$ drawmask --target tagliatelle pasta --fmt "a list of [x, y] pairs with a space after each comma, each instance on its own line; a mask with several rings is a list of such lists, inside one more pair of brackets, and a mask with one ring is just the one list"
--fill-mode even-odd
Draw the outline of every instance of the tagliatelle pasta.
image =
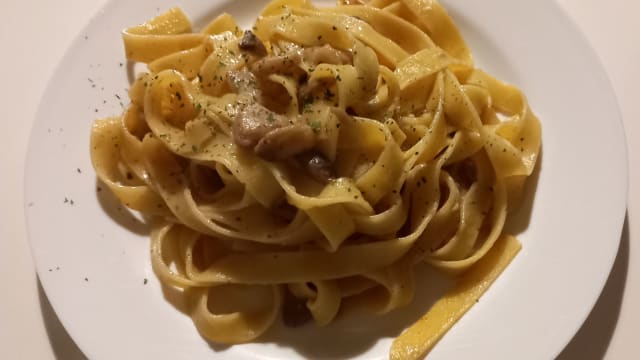
[[223, 13], [197, 34], [185, 14], [176, 7], [144, 24], [124, 30], [123, 37], [127, 60], [147, 63], [148, 72], [140, 74], [129, 90], [131, 102], [122, 116], [95, 121], [91, 136], [91, 156], [97, 175], [123, 204], [147, 217], [152, 226], [151, 255], [153, 269], [162, 283], [181, 290], [196, 328], [210, 341], [227, 344], [250, 342], [265, 332], [284, 313], [286, 324], [301, 324], [305, 319], [287, 319], [288, 305], [304, 303], [307, 317], [323, 327], [354, 305], [384, 314], [413, 301], [415, 266], [432, 266], [457, 278], [459, 285], [394, 343], [392, 358], [420, 358], [477, 299], [517, 253], [519, 243], [503, 231], [504, 223], [537, 159], [541, 141], [541, 126], [520, 91], [475, 68], [471, 54], [457, 28], [440, 4], [432, 0], [343, 1], [333, 8], [317, 8], [307, 0], [274, 0], [262, 12], [251, 30], [242, 31], [231, 16]]

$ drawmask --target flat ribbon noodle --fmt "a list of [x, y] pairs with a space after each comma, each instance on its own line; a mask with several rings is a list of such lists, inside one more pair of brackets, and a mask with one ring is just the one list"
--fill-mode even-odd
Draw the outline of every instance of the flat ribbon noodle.
[[[471, 52], [446, 10], [435, 0], [338, 1], [336, 8], [318, 8], [307, 0], [272, 0], [261, 12], [250, 32], [244, 32], [232, 16], [223, 12], [198, 32], [193, 32], [190, 20], [179, 8], [173, 8], [144, 23], [122, 31], [126, 59], [147, 64], [148, 72], [139, 74], [129, 90], [130, 103], [121, 116], [95, 121], [91, 134], [91, 158], [98, 177], [123, 204], [142, 213], [151, 225], [151, 266], [163, 285], [175, 288], [183, 296], [189, 314], [202, 336], [217, 343], [236, 344], [255, 340], [272, 326], [289, 295], [303, 302], [316, 325], [325, 326], [357, 307], [386, 314], [413, 301], [416, 284], [415, 266], [432, 266], [459, 284], [430, 310], [429, 314], [394, 341], [391, 358], [415, 358], [423, 355], [475, 301], [519, 250], [519, 242], [502, 230], [537, 163], [541, 144], [541, 126], [521, 91], [475, 68]], [[237, 139], [243, 136], [258, 143], [293, 129], [300, 135], [277, 140], [275, 152], [305, 138], [300, 151], [283, 158], [267, 155]]]

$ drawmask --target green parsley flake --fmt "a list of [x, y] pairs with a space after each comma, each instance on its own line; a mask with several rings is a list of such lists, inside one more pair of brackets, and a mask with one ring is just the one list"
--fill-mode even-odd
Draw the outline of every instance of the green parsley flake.
[[313, 131], [317, 133], [318, 132], [319, 132], [321, 128], [321, 124], [320, 121], [316, 120], [312, 121], [311, 120], [310, 124], [309, 124]]

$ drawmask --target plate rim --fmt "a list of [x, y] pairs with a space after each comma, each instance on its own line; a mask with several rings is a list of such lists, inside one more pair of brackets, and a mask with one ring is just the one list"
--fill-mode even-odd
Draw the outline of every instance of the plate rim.
[[[608, 120], [608, 124], [615, 124], [615, 131], [622, 141], [622, 158], [624, 165], [620, 170], [619, 178], [624, 184], [622, 191], [624, 200], [617, 211], [615, 228], [617, 236], [615, 241], [611, 240], [615, 245], [611, 255], [606, 262], [607, 271], [599, 274], [597, 281], [598, 294], [588, 302], [588, 307], [582, 313], [579, 321], [574, 321], [570, 334], [562, 341], [563, 345], [554, 352], [554, 358], [558, 356], [575, 337], [579, 330], [584, 324], [602, 293], [613, 268], [614, 263], [620, 250], [620, 242], [628, 212], [629, 180], [629, 143], [618, 97], [612, 83], [611, 77], [600, 56], [585, 33], [568, 11], [556, 0], [546, 0], [547, 4], [553, 7], [553, 11], [560, 14], [574, 35], [578, 37], [581, 45], [595, 62], [596, 75], [606, 83], [606, 88], [602, 92], [614, 102], [615, 111]], [[112, 7], [124, 0], [105, 0], [78, 30], [65, 49], [62, 57], [57, 59], [57, 63], [49, 75], [44, 88], [38, 100], [38, 109], [32, 119], [24, 158], [23, 179], [23, 211], [28, 244], [33, 262], [43, 289], [61, 324], [85, 356], [92, 353], [85, 345], [77, 342], [69, 319], [60, 316], [59, 303], [49, 297], [52, 292], [47, 281], [43, 280], [45, 270], [34, 249], [36, 245], [33, 239], [29, 210], [30, 188], [28, 184], [28, 178], [35, 151], [33, 145], [37, 124], [43, 116], [43, 104], [51, 91], [55, 88], [54, 78], [61, 72], [68, 59], [72, 57], [73, 49], [79, 46], [87, 31], [96, 20], [110, 11]], [[222, 4], [234, 0], [213, 0]], [[446, 4], [447, 0], [440, 0]]]

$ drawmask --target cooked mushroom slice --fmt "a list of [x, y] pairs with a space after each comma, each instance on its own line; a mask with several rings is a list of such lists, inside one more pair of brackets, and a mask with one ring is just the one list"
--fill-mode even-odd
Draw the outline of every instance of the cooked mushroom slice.
[[315, 144], [316, 137], [311, 127], [306, 124], [298, 123], [273, 130], [267, 133], [254, 148], [255, 153], [259, 156], [268, 160], [281, 160], [289, 158], [313, 148]]
[[284, 116], [273, 112], [258, 103], [253, 103], [248, 105], [238, 112], [235, 118], [232, 129], [235, 143], [240, 147], [253, 148], [264, 138], [267, 133], [277, 128], [288, 125], [288, 119]]
[[258, 77], [266, 77], [272, 74], [278, 74], [288, 76], [301, 76], [306, 73], [299, 67], [302, 59], [300, 54], [295, 52], [284, 55], [276, 56], [268, 56], [261, 59], [251, 66], [251, 72], [255, 74]]
[[269, 160], [280, 160], [292, 157], [313, 148], [316, 138], [312, 128], [308, 124], [294, 122], [283, 115], [278, 114], [257, 103], [251, 103], [240, 110], [237, 114], [232, 128], [234, 141], [240, 147], [251, 149], [259, 156]]
[[310, 175], [315, 179], [323, 183], [327, 183], [334, 178], [333, 164], [321, 154], [313, 152], [308, 152], [299, 156], [299, 160], [303, 165]]
[[246, 30], [243, 35], [239, 42], [239, 48], [245, 51], [250, 52], [256, 56], [263, 57], [267, 55], [267, 51], [265, 46], [261, 40], [250, 30]]

